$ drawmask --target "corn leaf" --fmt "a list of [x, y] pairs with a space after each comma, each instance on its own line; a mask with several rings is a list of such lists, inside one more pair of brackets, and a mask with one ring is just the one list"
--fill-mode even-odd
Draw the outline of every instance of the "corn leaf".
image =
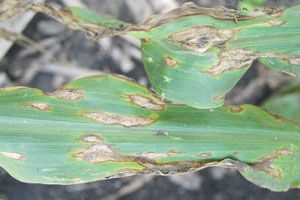
[[291, 83], [286, 86], [282, 89], [276, 94], [274, 96], [263, 103], [262, 107], [266, 109], [279, 114], [287, 119], [288, 119], [292, 120], [296, 122], [300, 122], [300, 81], [292, 81]]
[[276, 191], [286, 190], [291, 187], [297, 187], [300, 183], [300, 172], [299, 168], [300, 156], [300, 125], [269, 113], [254, 106], [248, 105], [230, 107], [226, 106], [214, 109], [204, 110], [183, 105], [167, 104], [144, 87], [126, 78], [113, 75], [105, 75], [85, 78], [71, 82], [53, 93], [44, 93], [37, 89], [22, 87], [0, 89], [0, 166], [7, 170], [14, 177], [24, 182], [50, 184], [72, 184], [137, 174], [173, 174], [193, 171], [212, 166], [230, 167], [237, 168], [246, 178], [254, 183]]
[[[141, 24], [128, 26], [122, 32], [142, 39], [142, 49], [143, 61], [152, 86], [156, 93], [169, 100], [199, 108], [210, 108], [223, 106], [225, 93], [229, 91], [245, 73], [255, 59], [259, 59], [269, 68], [290, 73], [300, 76], [300, 5], [285, 10], [273, 9], [265, 9], [258, 11], [252, 11], [250, 16], [243, 15], [236, 11], [222, 7], [212, 8], [203, 8], [191, 3], [186, 3], [180, 7], [167, 13], [152, 16]], [[87, 22], [91, 22], [80, 9], [72, 10], [73, 15]]]
[[[225, 95], [237, 82], [247, 70], [255, 59], [259, 59], [263, 64], [272, 69], [286, 72], [295, 76], [300, 76], [300, 5], [284, 10], [267, 8], [259, 10], [251, 10], [245, 15], [237, 11], [222, 7], [210, 8], [204, 8], [191, 3], [187, 3], [167, 13], [151, 16], [144, 22], [138, 25], [129, 24], [113, 18], [101, 16], [87, 9], [75, 7], [67, 7], [57, 10], [46, 4], [33, 3], [27, 0], [23, 2], [12, 0], [4, 2], [3, 10], [0, 14], [0, 21], [29, 10], [46, 13], [70, 28], [83, 31], [91, 38], [95, 40], [105, 37], [122, 34], [128, 34], [137, 38], [141, 39], [143, 61], [150, 81], [155, 92], [167, 100], [199, 108], [211, 108], [223, 106]], [[250, 0], [252, 4], [256, 2], [262, 3], [262, 0]]]

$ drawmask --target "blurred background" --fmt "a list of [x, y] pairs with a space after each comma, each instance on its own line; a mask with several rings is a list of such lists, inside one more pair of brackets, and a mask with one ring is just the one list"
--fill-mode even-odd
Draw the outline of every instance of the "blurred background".
[[[22, 33], [37, 43], [32, 45], [29, 41], [25, 44], [0, 39], [0, 88], [21, 85], [37, 88], [47, 92], [53, 91], [62, 85], [74, 79], [90, 75], [108, 73], [114, 73], [121, 74], [134, 79], [141, 84], [150, 87], [141, 59], [140, 46], [139, 40], [126, 36], [106, 38], [96, 42], [88, 40], [82, 32], [69, 30], [65, 26], [42, 14], [36, 14], [28, 12], [19, 17], [1, 24], [0, 25], [10, 31]], [[50, 199], [79, 200], [96, 200], [100, 199], [109, 200], [146, 200], [150, 199], [181, 200], [211, 199], [215, 200], [256, 199], [300, 199], [300, 189], [295, 189], [284, 192], [277, 193], [260, 188], [245, 180], [236, 170], [217, 168], [212, 168], [197, 172], [173, 176], [137, 176], [68, 186], [28, 184], [17, 181], [0, 168], [0, 200], [46, 200]], [[57, 9], [63, 6], [74, 6], [87, 7], [103, 15], [112, 16], [131, 23], [140, 23], [150, 15], [168, 11], [188, 1], [182, 0], [54, 0], [45, 1]], [[253, 65], [233, 89], [226, 95], [226, 104], [253, 104], [258, 105], [273, 94], [283, 85], [293, 78], [289, 75], [268, 70], [258, 62], [254, 62]], [[193, 0], [196, 4], [207, 7], [224, 6], [228, 8], [236, 8], [239, 0]], [[300, 4], [300, 0], [269, 0], [266, 6], [285, 8]]]

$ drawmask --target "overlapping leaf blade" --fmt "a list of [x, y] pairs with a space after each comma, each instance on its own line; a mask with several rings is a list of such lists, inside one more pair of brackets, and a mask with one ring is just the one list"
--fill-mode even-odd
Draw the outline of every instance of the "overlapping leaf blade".
[[268, 99], [263, 103], [262, 107], [271, 111], [279, 114], [290, 120], [292, 120], [296, 122], [300, 122], [300, 81], [293, 81], [290, 83], [279, 91], [279, 92], [269, 99]]
[[[283, 11], [276, 9], [266, 9], [262, 12], [258, 12], [253, 16], [244, 16], [238, 12], [220, 7], [208, 9], [197, 6], [192, 3], [188, 3], [168, 13], [152, 16], [142, 24], [129, 26], [123, 31], [130, 35], [142, 39], [142, 47], [143, 61], [152, 86], [156, 93], [169, 100], [199, 108], [211, 108], [223, 105], [225, 93], [233, 87], [249, 67], [254, 59], [259, 58], [266, 66], [276, 70], [289, 72], [299, 76], [300, 72], [300, 16], [300, 7], [296, 6]], [[82, 20], [90, 21], [78, 10], [72, 10], [74, 15], [82, 16]]]

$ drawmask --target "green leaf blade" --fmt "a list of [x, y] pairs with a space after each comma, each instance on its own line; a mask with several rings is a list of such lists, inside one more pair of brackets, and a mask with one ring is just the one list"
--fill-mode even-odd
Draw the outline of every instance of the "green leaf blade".
[[[26, 88], [14, 88], [0, 90], [0, 159], [0, 165], [15, 177], [22, 181], [49, 184], [70, 184], [93, 181], [113, 177], [120, 177], [123, 173], [128, 175], [160, 172], [165, 174], [185, 172], [210, 166], [227, 166], [229, 162], [243, 173], [250, 166], [250, 170], [255, 170], [276, 183], [272, 185], [264, 184], [265, 180], [249, 178], [250, 175], [246, 174], [249, 179], [273, 190], [285, 190], [295, 183], [299, 183], [298, 161], [293, 158], [299, 157], [300, 135], [300, 125], [277, 118], [254, 106], [221, 107], [216, 109], [205, 110], [179, 105], [166, 104], [142, 86], [121, 77], [107, 75], [85, 78], [72, 82], [52, 94], [43, 94], [39, 90]], [[264, 157], [273, 155], [280, 151], [288, 151], [289, 155], [274, 156], [274, 162], [280, 162], [280, 158], [291, 157], [289, 161], [276, 164], [284, 181], [271, 175], [267, 164], [263, 170], [253, 165], [261, 162]], [[295, 168], [286, 170], [286, 166], [295, 166]], [[288, 179], [292, 172], [294, 176]]]

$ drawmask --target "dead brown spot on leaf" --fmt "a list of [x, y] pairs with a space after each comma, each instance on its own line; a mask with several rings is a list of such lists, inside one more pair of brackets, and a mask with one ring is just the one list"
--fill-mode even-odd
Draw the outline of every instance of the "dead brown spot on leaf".
[[19, 105], [23, 106], [27, 106], [37, 109], [41, 111], [46, 111], [50, 109], [48, 108], [50, 108], [48, 104], [46, 103], [32, 102], [34, 103], [23, 103]]
[[224, 106], [228, 108], [230, 112], [239, 113], [243, 111], [244, 109], [244, 107], [239, 105], [235, 105], [231, 106], [229, 105]]
[[142, 174], [142, 171], [141, 170], [133, 169], [125, 168], [127, 169], [122, 169], [111, 175], [105, 177], [105, 179], [121, 178], [124, 177], [131, 176], [135, 175]]
[[260, 171], [263, 171], [268, 174], [276, 178], [281, 178], [282, 176], [280, 169], [274, 167], [272, 163], [275, 160], [282, 156], [288, 156], [294, 154], [295, 152], [291, 150], [285, 149], [278, 149], [274, 154], [270, 155], [263, 156], [258, 163], [250, 164], [250, 166]]
[[84, 94], [81, 92], [77, 91], [74, 89], [61, 89], [63, 90], [58, 90], [50, 94], [52, 96], [53, 96], [67, 100], [75, 100], [83, 98]]
[[143, 41], [145, 44], [150, 44], [151, 43], [151, 39], [149, 38], [144, 38]]
[[291, 64], [298, 65], [300, 66], [300, 56], [298, 57], [297, 57], [289, 59], [289, 63]]
[[85, 135], [82, 137], [83, 141], [88, 142], [94, 143], [95, 142], [101, 142], [102, 141], [100, 137], [98, 135], [94, 135], [89, 134]]
[[139, 25], [130, 27], [130, 30], [135, 31], [148, 31], [163, 24], [165, 24], [181, 18], [192, 16], [206, 16], [213, 17], [213, 18], [221, 20], [238, 21], [246, 20], [255, 18], [257, 17], [253, 17], [245, 16], [234, 10], [223, 7], [207, 8], [198, 6], [192, 2], [188, 2], [177, 8], [166, 13], [151, 16], [143, 23]]
[[231, 153], [234, 155], [238, 155], [239, 153], [240, 152], [235, 152], [237, 151]]
[[84, 31], [87, 36], [91, 39], [93, 40], [97, 40], [101, 38], [108, 37], [121, 34], [127, 27], [128, 26], [115, 27], [117, 28], [113, 27], [108, 28], [101, 26], [98, 25], [100, 24], [87, 23], [81, 20], [76, 16], [73, 13], [70, 8], [66, 7], [64, 7], [59, 10], [57, 10], [46, 4], [35, 4], [31, 9], [35, 11], [44, 13], [52, 17], [61, 23], [66, 25], [71, 29]]
[[173, 58], [169, 56], [168, 56], [164, 58], [164, 64], [169, 67], [175, 67], [180, 64], [179, 63], [179, 62]]
[[83, 114], [83, 117], [88, 118], [94, 120], [103, 124], [110, 125], [120, 125], [126, 127], [143, 126], [147, 126], [152, 124], [155, 123], [155, 120], [153, 120], [143, 117], [139, 116], [125, 115], [119, 114], [115, 114], [103, 112], [90, 112], [92, 113], [87, 113]]
[[111, 74], [107, 75], [102, 75], [102, 77], [105, 76], [114, 77], [118, 79], [125, 80], [123, 81], [130, 82], [136, 84], [137, 82], [135, 80], [125, 76], [118, 74]]
[[258, 55], [252, 51], [243, 49], [233, 49], [229, 50], [225, 50], [220, 52], [219, 55], [219, 63], [216, 65], [206, 70], [205, 72], [214, 76], [217, 76], [223, 74], [224, 72], [231, 71], [244, 68], [249, 67], [256, 58], [258, 58]]
[[183, 173], [203, 169], [207, 167], [218, 166], [219, 162], [198, 161], [196, 161], [188, 160], [190, 161], [177, 162], [159, 163], [161, 164], [151, 163], [144, 163], [143, 165], [145, 168], [144, 172], [147, 174], [156, 174], [163, 175], [172, 174]]
[[270, 111], [263, 109], [261, 110], [263, 110], [270, 116], [276, 120], [280, 121], [281, 122], [293, 124], [299, 127], [300, 127], [300, 123], [294, 122], [296, 121], [289, 120], [285, 118], [284, 118], [281, 116]]
[[[99, 138], [97, 138], [96, 144], [93, 145], [84, 150], [84, 151], [74, 154], [74, 157], [84, 160], [90, 163], [99, 163], [109, 161], [118, 161], [120, 160], [120, 156], [106, 144]], [[87, 142], [90, 142], [91, 136], [84, 136], [83, 140], [86, 141], [88, 137], [89, 138]], [[93, 136], [95, 140], [95, 138], [93, 135], [92, 138]]]
[[94, 135], [85, 135], [82, 137], [83, 141], [90, 143], [96, 143], [89, 147], [84, 150], [74, 154], [73, 156], [82, 160], [84, 160], [90, 163], [101, 163], [110, 161], [117, 162], [136, 162], [142, 165], [142, 164], [147, 163], [155, 163], [155, 159], [169, 156], [177, 154], [176, 152], [169, 152], [165, 153], [155, 152], [144, 152], [128, 155], [123, 154], [114, 150], [99, 137], [100, 136]]
[[165, 103], [157, 99], [146, 97], [139, 94], [132, 95], [128, 94], [125, 94], [124, 96], [130, 99], [131, 103], [140, 107], [152, 110], [155, 110], [160, 111], [164, 109]]
[[155, 134], [158, 136], [169, 136], [169, 132], [166, 130], [158, 130], [158, 132], [157, 130]]
[[17, 160], [21, 160], [25, 158], [25, 156], [23, 154], [14, 152], [10, 152], [0, 151], [0, 155], [1, 154], [12, 159]]
[[176, 149], [172, 149], [174, 148], [170, 149], [169, 148], [168, 153], [177, 153]]
[[36, 12], [40, 12], [52, 17], [56, 20], [63, 24], [67, 25], [70, 29], [81, 30], [85, 32], [87, 36], [94, 40], [105, 37], [109, 37], [114, 35], [118, 35], [124, 32], [128, 27], [126, 24], [123, 24], [118, 27], [109, 27], [99, 26], [99, 24], [86, 23], [75, 16], [70, 8], [66, 7], [59, 10], [54, 9], [54, 8], [47, 4], [41, 3], [34, 1], [30, 1], [26, 0], [22, 1], [18, 0], [8, 0], [1, 3], [0, 14], [0, 21], [4, 21], [8, 19], [18, 15], [29, 10]]
[[139, 153], [134, 156], [145, 159], [154, 160], [160, 158], [169, 156], [175, 153], [162, 153], [152, 152], [148, 152], [146, 153]]
[[285, 24], [285, 21], [281, 21], [274, 19], [268, 19], [266, 22], [273, 26], [280, 26]]
[[206, 152], [204, 153], [200, 153], [202, 154], [197, 155], [197, 157], [202, 158], [210, 158], [212, 155], [212, 153]]
[[213, 101], [217, 101], [224, 100], [225, 96], [225, 94], [220, 95], [216, 96], [213, 98]]
[[194, 51], [199, 53], [203, 53], [215, 46], [224, 46], [225, 42], [232, 39], [240, 30], [241, 29], [217, 29], [213, 27], [209, 26], [196, 26], [194, 27], [188, 28], [183, 30], [179, 32], [177, 32], [169, 36], [169, 39], [177, 42], [183, 47]]
[[[231, 71], [244, 68], [250, 66], [255, 59], [260, 58], [279, 58], [285, 60], [285, 59], [291, 61], [289, 60], [297, 58], [299, 57], [287, 56], [283, 56], [277, 53], [261, 53], [249, 50], [243, 49], [230, 49], [228, 50], [223, 50], [219, 53], [218, 58], [219, 56], [219, 60], [218, 64], [212, 67], [207, 69], [204, 73], [211, 74], [209, 75], [217, 76], [222, 74], [225, 72]], [[199, 72], [202, 73], [204, 72]]]
[[262, 10], [264, 14], [268, 15], [274, 18], [277, 18], [282, 17], [282, 16], [284, 12], [285, 11], [278, 8], [274, 8], [266, 7], [268, 8], [263, 8], [263, 10]]
[[[158, 163], [155, 159], [162, 158], [172, 156], [178, 154], [175, 149], [170, 149], [167, 153], [161, 152], [144, 152], [132, 154], [126, 154], [126, 155], [116, 151], [96, 136], [97, 140], [95, 144], [73, 155], [75, 157], [81, 160], [91, 163], [116, 162], [134, 162], [140, 165], [144, 170], [128, 169], [123, 169], [125, 173], [121, 173], [121, 171], [107, 177], [105, 179], [114, 177], [114, 178], [132, 175], [137, 174], [172, 174], [181, 173], [203, 169], [207, 167], [217, 166], [228, 167], [236, 167], [237, 165], [234, 160], [228, 159], [221, 161], [210, 162], [206, 161], [194, 161], [190, 160], [178, 162], [166, 162]], [[201, 155], [204, 157], [211, 156], [207, 153]], [[83, 136], [86, 137], [91, 137], [95, 135], [93, 135]], [[91, 142], [89, 138], [87, 142]], [[83, 140], [87, 140], [85, 137]], [[94, 139], [91, 140], [94, 141]]]
[[5, 21], [22, 13], [26, 11], [31, 8], [31, 3], [28, 1], [9, 0], [8, 0], [5, 1], [1, 3], [0, 12], [0, 22], [1, 22]]

